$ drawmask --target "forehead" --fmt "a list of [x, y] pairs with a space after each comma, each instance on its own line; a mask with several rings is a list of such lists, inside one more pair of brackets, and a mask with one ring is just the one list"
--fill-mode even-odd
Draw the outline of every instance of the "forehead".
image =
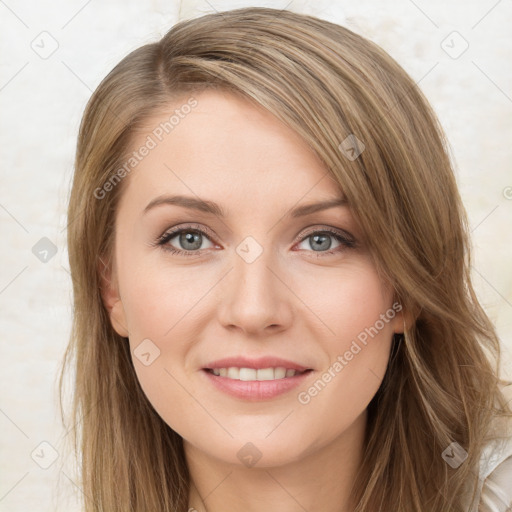
[[137, 153], [146, 145], [150, 148], [136, 165], [130, 177], [132, 191], [146, 191], [150, 194], [169, 192], [186, 192], [220, 201], [229, 196], [237, 195], [255, 202], [267, 202], [273, 198], [282, 203], [295, 203], [303, 198], [325, 199], [339, 196], [341, 191], [319, 158], [299, 135], [269, 112], [248, 100], [226, 91], [208, 90], [183, 96], [169, 104], [167, 108], [151, 116], [133, 137], [130, 151]]

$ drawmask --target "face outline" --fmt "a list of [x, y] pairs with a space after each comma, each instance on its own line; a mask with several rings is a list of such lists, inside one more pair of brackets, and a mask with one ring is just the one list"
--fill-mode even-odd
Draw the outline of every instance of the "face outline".
[[[347, 206], [335, 207], [293, 219], [288, 213], [298, 206], [338, 198], [341, 191], [305, 143], [271, 114], [227, 92], [207, 91], [195, 95], [199, 104], [149, 152], [126, 179], [117, 212], [113, 274], [102, 295], [117, 333], [128, 337], [136, 375], [147, 398], [165, 422], [182, 437], [189, 449], [230, 464], [243, 465], [240, 453], [252, 442], [260, 454], [259, 466], [280, 466], [306, 457], [338, 441], [363, 414], [379, 387], [387, 366], [393, 333], [403, 331], [403, 315], [393, 308], [393, 288], [381, 282], [364, 241], [364, 236]], [[268, 355], [287, 359], [314, 370], [293, 390], [266, 400], [252, 401], [229, 396], [213, 386], [203, 370], [212, 360], [241, 355], [252, 358]], [[146, 209], [155, 199], [177, 194], [216, 202], [226, 211], [226, 218], [164, 203]], [[140, 148], [152, 130], [170, 117], [168, 113], [186, 102], [186, 98], [146, 122], [148, 129], [135, 137], [133, 147]], [[172, 228], [205, 231], [195, 244], [176, 234], [162, 246], [156, 242]], [[352, 248], [332, 235], [316, 240], [321, 249], [315, 252], [313, 235], [326, 235], [326, 229], [356, 241]], [[240, 245], [252, 236], [250, 251], [262, 252], [251, 262], [241, 256]], [[198, 256], [173, 254], [166, 247], [184, 250], [201, 252]], [[314, 393], [311, 389], [320, 378], [326, 384]], [[361, 333], [379, 331], [362, 343]]]

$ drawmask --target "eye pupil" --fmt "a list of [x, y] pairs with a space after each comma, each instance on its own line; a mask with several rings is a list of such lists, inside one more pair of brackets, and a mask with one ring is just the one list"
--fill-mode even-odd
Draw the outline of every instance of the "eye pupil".
[[[319, 234], [311, 236], [313, 237], [314, 243], [312, 246], [314, 250], [322, 250], [329, 249], [331, 245], [331, 237], [327, 235], [323, 234]], [[325, 239], [319, 243], [318, 244], [319, 239]], [[327, 241], [327, 244], [324, 242]]]

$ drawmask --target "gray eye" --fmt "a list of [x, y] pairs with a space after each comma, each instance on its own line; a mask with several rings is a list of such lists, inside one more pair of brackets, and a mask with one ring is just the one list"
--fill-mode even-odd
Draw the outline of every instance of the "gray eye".
[[312, 235], [308, 238], [310, 241], [310, 245], [315, 251], [320, 250], [327, 250], [331, 248], [331, 236], [323, 234]]
[[333, 234], [325, 233], [315, 233], [305, 237], [301, 244], [308, 242], [309, 247], [305, 247], [305, 249], [310, 250], [317, 252], [322, 252], [333, 248], [332, 244], [332, 240], [336, 238]]
[[[198, 231], [188, 229], [177, 233], [168, 240], [168, 244], [172, 245], [174, 247], [178, 250], [190, 251], [194, 251], [198, 250], [202, 248], [204, 249], [209, 247], [201, 247], [204, 241], [209, 241], [209, 239], [202, 233]], [[171, 241], [178, 238], [178, 246], [176, 247]]]

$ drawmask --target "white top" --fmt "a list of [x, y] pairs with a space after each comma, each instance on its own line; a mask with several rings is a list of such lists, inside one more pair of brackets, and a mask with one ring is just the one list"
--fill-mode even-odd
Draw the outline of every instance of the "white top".
[[[488, 443], [485, 447], [481, 455], [478, 493], [473, 508], [468, 508], [468, 512], [512, 512], [512, 420], [500, 418], [496, 425], [501, 438]], [[502, 389], [508, 400], [512, 400], [512, 385]]]

